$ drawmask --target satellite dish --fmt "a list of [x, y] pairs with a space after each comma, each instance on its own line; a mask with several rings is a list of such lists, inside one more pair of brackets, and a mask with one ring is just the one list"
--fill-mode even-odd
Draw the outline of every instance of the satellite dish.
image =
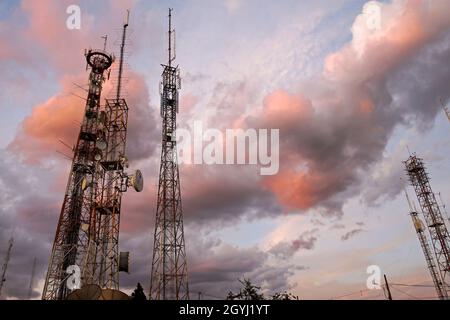
[[141, 192], [143, 190], [143, 186], [144, 182], [143, 183], [143, 178], [142, 174], [140, 170], [136, 170], [134, 175], [131, 178], [131, 183], [133, 187], [137, 192]]
[[99, 129], [97, 132], [97, 136], [96, 147], [99, 149], [103, 151], [104, 150], [107, 148], [106, 135], [104, 131], [105, 130]]
[[98, 300], [129, 300], [129, 296], [122, 292], [118, 290], [108, 289], [103, 289], [102, 291], [101, 289], [101, 294], [98, 298]]
[[96, 144], [96, 145], [98, 149], [103, 151], [104, 150], [107, 148], [107, 144], [105, 140], [103, 139], [101, 139], [97, 141]]
[[99, 115], [98, 121], [100, 121], [98, 122], [104, 125], [106, 121], [106, 113], [105, 111], [101, 111]]
[[97, 148], [94, 156], [94, 160], [96, 161], [100, 161], [102, 159], [103, 155], [103, 154], [101, 150]]
[[102, 290], [98, 285], [92, 284], [88, 285], [86, 285], [81, 288], [74, 291], [68, 295], [67, 300], [98, 300], [102, 293]]

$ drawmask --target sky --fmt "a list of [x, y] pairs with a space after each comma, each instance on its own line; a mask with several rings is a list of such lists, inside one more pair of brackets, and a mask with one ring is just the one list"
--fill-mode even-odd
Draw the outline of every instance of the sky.
[[[126, 10], [130, 9], [130, 33], [127, 45], [124, 91], [130, 110], [127, 152], [131, 167], [143, 171], [145, 186], [143, 193], [124, 193], [119, 250], [131, 253], [131, 273], [120, 275], [121, 289], [130, 293], [138, 282], [149, 288], [160, 152], [159, 83], [163, 64], [167, 61], [167, 7], [173, 8], [173, 23], [176, 30], [176, 62], [181, 68], [179, 127], [189, 129], [199, 120], [208, 128], [280, 129], [279, 172], [272, 176], [261, 176], [254, 165], [232, 165], [180, 164], [180, 171], [189, 282], [192, 298], [200, 291], [205, 298], [223, 297], [239, 288], [238, 278], [248, 277], [268, 295], [288, 290], [303, 299], [385, 299], [383, 290], [367, 290], [368, 266], [375, 265], [393, 282], [393, 299], [434, 299], [436, 295], [408, 211], [404, 188], [417, 203], [413, 190], [407, 186], [403, 163], [412, 151], [425, 160], [434, 192], [440, 192], [444, 204], [450, 205], [450, 124], [441, 106], [450, 99], [450, 2], [442, 0], [395, 0], [369, 3], [381, 9], [376, 29], [368, 23], [366, 1], [353, 0], [313, 1], [200, 0], [178, 1], [84, 1], [0, 1], [0, 93], [0, 258], [2, 263], [10, 236], [15, 239], [3, 294], [8, 299], [27, 299], [33, 259], [38, 258], [32, 298], [39, 300], [71, 163], [62, 154], [70, 155], [70, 150], [59, 141], [74, 145], [84, 108], [82, 88], [88, 83], [84, 49], [104, 47], [102, 36], [108, 35], [107, 50], [118, 53], [118, 41]], [[81, 29], [68, 30], [66, 8], [74, 3], [81, 8]], [[115, 70], [113, 65], [111, 81], [105, 82], [104, 98], [112, 93]]]

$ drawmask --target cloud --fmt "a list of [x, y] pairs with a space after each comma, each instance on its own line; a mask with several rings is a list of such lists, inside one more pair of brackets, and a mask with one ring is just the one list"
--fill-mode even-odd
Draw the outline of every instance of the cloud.
[[243, 4], [244, 1], [242, 0], [225, 0], [224, 4], [230, 14], [233, 14], [237, 12]]
[[[187, 223], [210, 225], [214, 228], [221, 227], [220, 223], [229, 224], [234, 223], [244, 217], [251, 219], [275, 215], [281, 213], [281, 209], [277, 204], [271, 193], [265, 190], [258, 188], [258, 176], [255, 175], [255, 171], [250, 168], [233, 166], [219, 166], [195, 165], [193, 166], [184, 166], [180, 168], [183, 200], [183, 206]], [[214, 227], [214, 222], [219, 224]]]
[[[381, 29], [375, 31], [367, 30], [367, 25], [363, 19], [357, 18], [352, 26], [353, 38], [351, 42], [326, 58], [323, 73], [301, 83], [297, 92], [293, 93], [282, 90], [274, 91], [264, 99], [263, 112], [244, 117], [247, 127], [280, 128], [280, 171], [278, 175], [264, 179], [263, 184], [277, 196], [278, 201], [290, 210], [323, 209], [325, 213], [341, 215], [343, 203], [349, 198], [361, 193], [360, 187], [363, 175], [382, 159], [383, 152], [395, 128], [400, 125], [415, 125], [423, 129], [429, 128], [440, 108], [436, 97], [450, 97], [447, 85], [450, 81], [450, 68], [446, 62], [450, 59], [450, 20], [442, 13], [450, 9], [447, 1], [395, 1], [391, 4], [380, 4], [384, 22]], [[382, 195], [378, 192], [366, 199], [371, 202]], [[390, 195], [398, 193], [399, 189], [397, 182]]]
[[[49, 191], [53, 182], [47, 177], [53, 175], [52, 169], [44, 169], [36, 171], [23, 164], [7, 151], [0, 150], [0, 194], [0, 245], [0, 256], [3, 257], [6, 250], [4, 246], [13, 234], [14, 241], [3, 293], [6, 297], [27, 298], [33, 258], [37, 257], [36, 278], [35, 285], [43, 275], [47, 264], [59, 211], [60, 199], [55, 199], [55, 194]], [[41, 293], [35, 291], [32, 297], [37, 298]]]
[[[245, 276], [268, 290], [283, 290], [292, 286], [292, 274], [306, 267], [271, 262], [271, 258], [291, 256], [300, 250], [313, 250], [317, 242], [316, 235], [295, 235], [294, 240], [280, 242], [266, 252], [257, 247], [241, 248], [207, 237], [200, 238], [200, 231], [206, 232], [239, 222], [243, 218], [254, 219], [282, 214], [283, 208], [297, 212], [312, 209], [335, 215], [342, 215], [342, 206], [351, 197], [362, 195], [367, 204], [376, 205], [380, 199], [391, 199], [399, 190], [400, 184], [392, 185], [401, 167], [392, 164], [402, 157], [382, 156], [395, 128], [402, 125], [417, 126], [421, 130], [430, 128], [439, 109], [438, 97], [448, 100], [450, 45], [448, 13], [450, 5], [444, 1], [395, 1], [390, 4], [382, 4], [383, 25], [380, 31], [368, 31], [362, 17], [356, 18], [352, 29], [353, 38], [350, 43], [327, 57], [321, 74], [312, 75], [310, 80], [289, 79], [297, 83], [288, 89], [282, 86], [265, 96], [266, 85], [253, 73], [256, 84], [244, 76], [240, 79], [213, 83], [209, 97], [192, 90], [181, 99], [185, 113], [180, 117], [181, 123], [189, 123], [198, 116], [216, 128], [236, 127], [281, 128], [281, 165], [279, 175], [260, 179], [252, 168], [217, 166], [181, 166], [183, 205], [186, 229], [199, 233], [198, 238], [186, 235], [192, 293], [200, 291], [222, 297], [229, 290], [238, 290], [237, 279]], [[97, 34], [111, 29], [111, 22], [122, 13], [123, 5], [108, 1], [108, 14], [86, 13], [82, 32], [70, 33], [59, 26], [65, 23], [65, 2], [43, 1], [41, 6], [29, 0], [20, 7], [27, 19], [24, 27], [7, 29], [13, 30], [7, 39], [17, 38], [19, 42], [8, 41], [0, 46], [0, 56], [8, 59], [9, 73], [15, 72], [17, 63], [38, 74], [40, 81], [51, 74], [58, 79], [58, 88], [38, 103], [20, 125], [17, 135], [8, 148], [11, 158], [0, 156], [1, 243], [6, 243], [11, 230], [18, 225], [17, 244], [7, 291], [8, 297], [26, 297], [32, 256], [39, 256], [39, 276], [42, 281], [62, 199], [63, 187], [56, 188], [55, 184], [64, 184], [67, 175], [54, 150], [64, 150], [58, 138], [70, 144], [74, 142], [79, 129], [73, 121], [80, 121], [83, 111], [83, 100], [67, 94], [75, 90], [71, 82], [86, 83], [87, 73], [79, 74], [85, 64], [81, 55], [84, 47], [101, 43]], [[121, 249], [132, 251], [132, 275], [121, 275], [122, 286], [128, 290], [149, 279], [149, 270], [157, 178], [159, 167], [160, 120], [158, 107], [152, 105], [147, 86], [141, 74], [130, 71], [129, 94], [130, 118], [127, 148], [132, 164], [144, 170], [146, 189], [142, 194], [128, 193], [124, 198], [124, 218], [122, 222]], [[273, 68], [265, 68], [255, 59], [255, 69], [262, 69], [268, 78], [280, 60], [278, 50], [271, 58]], [[294, 56], [290, 68], [296, 76], [304, 66]], [[359, 227], [342, 236], [343, 242], [361, 231]], [[14, 84], [18, 89], [28, 87], [18, 75]], [[277, 71], [273, 78], [283, 78], [286, 73]], [[5, 34], [5, 24], [0, 23], [0, 34]], [[16, 155], [34, 166], [23, 165]], [[60, 46], [61, 39], [69, 39], [66, 46]], [[378, 173], [368, 178], [366, 173], [373, 170]], [[193, 73], [199, 82], [205, 78]], [[344, 224], [335, 224], [335, 228], [343, 228]], [[56, 17], [51, 22], [48, 14]], [[307, 51], [312, 56], [317, 51]], [[260, 105], [260, 95], [265, 97]]]
[[346, 241], [358, 234], [364, 231], [363, 229], [354, 229], [344, 234], [341, 238], [342, 241]]
[[279, 264], [271, 264], [269, 261], [269, 254], [255, 247], [245, 248], [240, 248], [230, 245], [219, 240], [195, 237], [187, 237], [190, 241], [191, 248], [188, 247], [189, 265], [188, 264], [190, 287], [191, 292], [201, 292], [208, 298], [224, 298], [229, 291], [237, 292], [241, 286], [238, 280], [244, 277], [251, 280], [255, 284], [262, 287], [263, 291], [270, 293], [288, 290], [291, 286], [288, 282], [288, 278], [296, 272], [304, 269], [306, 267], [298, 266], [297, 268], [290, 264], [285, 265]]
[[312, 234], [319, 230], [315, 229], [314, 230], [305, 232], [296, 239], [288, 242], [284, 241], [278, 243], [271, 248], [269, 252], [275, 256], [282, 259], [287, 259], [292, 258], [293, 255], [300, 250], [310, 250], [314, 249], [315, 244], [318, 238]]
[[[9, 144], [8, 148], [17, 154], [21, 155], [28, 164], [41, 164], [49, 159], [55, 159], [57, 150], [61, 151], [69, 156], [73, 155], [71, 150], [66, 148], [60, 141], [71, 146], [76, 145], [76, 140], [84, 114], [85, 102], [80, 98], [87, 94], [80, 89], [75, 90], [73, 83], [85, 83], [86, 74], [74, 77], [66, 77], [61, 80], [62, 92], [52, 97], [45, 102], [34, 107], [31, 114], [24, 119], [14, 140]], [[126, 87], [130, 97], [126, 100], [129, 107], [129, 117], [127, 143], [127, 155], [131, 161], [149, 157], [153, 154], [156, 148], [158, 133], [157, 127], [149, 125], [156, 122], [149, 107], [149, 98], [144, 78], [135, 72], [128, 71], [129, 82]], [[112, 83], [108, 83], [104, 86], [103, 93], [107, 92]]]
[[402, 140], [392, 152], [383, 156], [373, 167], [365, 182], [362, 194], [362, 198], [365, 203], [370, 206], [378, 206], [385, 202], [394, 199], [404, 187], [406, 183], [403, 160], [404, 161], [406, 157], [405, 149], [407, 149], [405, 144]]

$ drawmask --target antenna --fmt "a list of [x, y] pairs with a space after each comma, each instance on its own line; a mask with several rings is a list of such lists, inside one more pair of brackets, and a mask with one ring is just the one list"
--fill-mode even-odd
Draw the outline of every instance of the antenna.
[[[171, 66], [171, 63], [175, 60], [176, 56], [176, 53], [175, 48], [176, 50], [175, 41], [175, 32], [174, 28], [172, 31], [172, 23], [171, 25], [172, 13], [173, 9], [171, 8], [169, 8], [169, 33], [168, 31], [169, 37], [169, 43], [168, 48], [169, 58], [168, 65]], [[172, 33], [174, 34], [173, 47], [173, 56], [172, 53]]]
[[58, 140], [59, 142], [73, 152], [74, 152], [74, 146], [71, 146], [64, 142], [63, 140], [59, 139]]
[[448, 107], [446, 106], [443, 107], [443, 108], [446, 115], [449, 121], [450, 121], [450, 111]]
[[121, 93], [121, 85], [123, 69], [124, 51], [126, 39], [126, 30], [129, 24], [129, 18], [130, 12], [131, 11], [127, 10], [127, 16], [126, 21], [123, 26], [122, 40], [120, 50], [120, 56], [119, 67], [118, 80], [116, 98], [117, 100], [120, 99]]
[[107, 42], [108, 36], [106, 35], [101, 37], [103, 40], [104, 38], [104, 46], [103, 50], [106, 51]]
[[31, 277], [30, 282], [28, 293], [28, 300], [31, 300], [31, 296], [32, 296], [34, 281], [35, 275], [35, 271], [37, 259], [36, 256], [33, 261]]
[[80, 85], [74, 82], [73, 81], [73, 85], [74, 85], [79, 88], [86, 92], [88, 92], [88, 90]]
[[406, 145], [406, 149], [407, 149], [409, 155], [411, 156], [412, 154], [411, 153], [408, 145]]
[[6, 273], [8, 265], [10, 258], [12, 248], [14, 241], [14, 239], [12, 235], [9, 241], [8, 246], [8, 247], [5, 258], [4, 263], [2, 267], [2, 273], [0, 279], [0, 297], [3, 287], [4, 283], [6, 280]]
[[446, 206], [443, 201], [441, 193], [439, 191], [438, 195], [440, 200], [440, 204], [443, 210], [443, 211], [446, 216], [448, 221], [450, 222], [450, 215], [449, 217], [448, 213], [446, 209]]
[[[423, 161], [415, 155], [404, 162], [410, 182], [415, 191], [425, 223], [418, 223], [418, 227], [416, 226], [416, 231], [418, 235], [437, 292], [440, 299], [448, 299], [450, 291], [450, 275], [448, 269], [450, 258], [450, 240], [449, 232], [445, 223], [444, 216], [433, 192], [430, 184], [430, 180]], [[434, 260], [428, 240], [424, 235], [424, 230], [428, 230], [431, 240], [431, 244], [434, 251]], [[417, 216], [416, 211], [410, 216]], [[414, 223], [416, 225], [417, 219]]]
[[414, 208], [407, 192], [406, 188], [404, 188], [404, 192], [410, 209], [410, 212], [415, 212], [417, 211], [413, 209], [416, 209]]
[[450, 121], [450, 110], [446, 104], [444, 103], [442, 98], [440, 98], [440, 102], [444, 112], [446, 115], [449, 121]]
[[[172, 51], [172, 9], [169, 7], [169, 32], [168, 65], [163, 65], [162, 83], [160, 87], [161, 101], [162, 132], [161, 143], [161, 168], [159, 176], [158, 197], [157, 201], [155, 231], [154, 236], [154, 247], [152, 261], [152, 267], [150, 283], [150, 299], [155, 300], [189, 300], [188, 276], [185, 246], [180, 184], [179, 169], [176, 159], [177, 152], [174, 133], [176, 129], [179, 95], [179, 68], [171, 66], [175, 56]], [[141, 186], [138, 182], [136, 186], [138, 190]]]

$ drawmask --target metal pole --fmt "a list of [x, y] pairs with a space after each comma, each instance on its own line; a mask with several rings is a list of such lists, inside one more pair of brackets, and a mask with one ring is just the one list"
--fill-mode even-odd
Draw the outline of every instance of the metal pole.
[[384, 278], [386, 287], [388, 294], [388, 300], [393, 300], [392, 297], [391, 292], [389, 287], [389, 283], [388, 283], [386, 275], [384, 273]]

